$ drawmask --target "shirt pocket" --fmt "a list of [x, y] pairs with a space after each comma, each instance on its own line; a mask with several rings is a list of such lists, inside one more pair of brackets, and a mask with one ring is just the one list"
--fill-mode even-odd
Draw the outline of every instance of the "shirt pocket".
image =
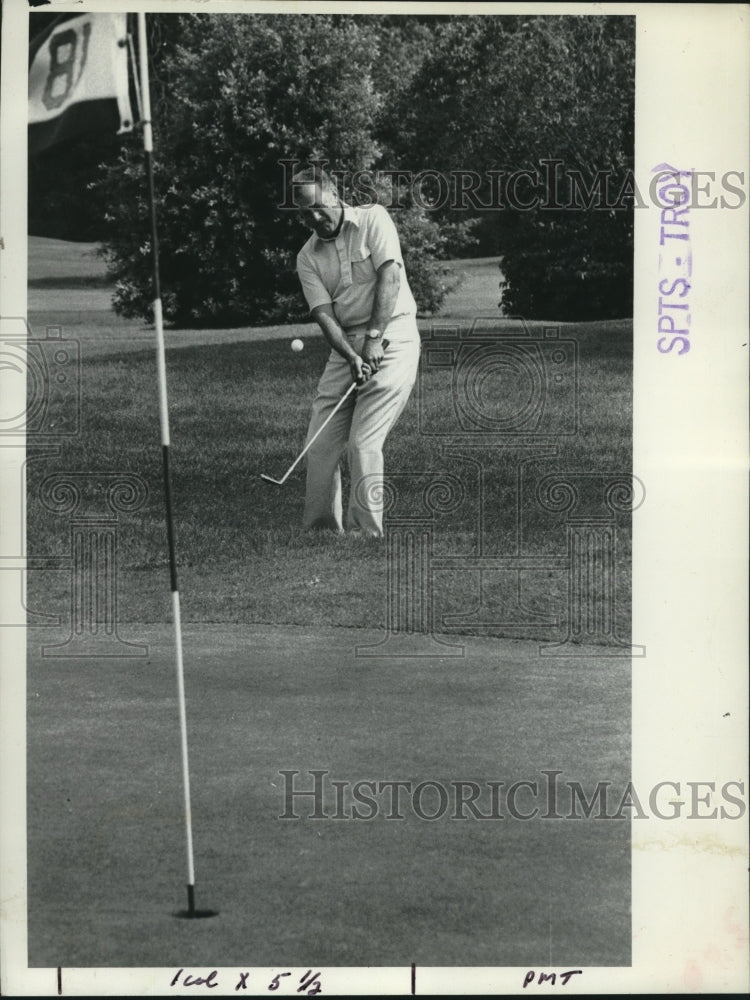
[[352, 282], [355, 284], [362, 284], [374, 281], [376, 273], [369, 248], [364, 246], [354, 248], [351, 259], [351, 266]]

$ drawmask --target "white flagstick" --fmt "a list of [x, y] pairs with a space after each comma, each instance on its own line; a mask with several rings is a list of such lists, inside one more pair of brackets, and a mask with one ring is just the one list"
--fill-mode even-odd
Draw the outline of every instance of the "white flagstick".
[[175, 642], [185, 815], [188, 883], [188, 909], [185, 915], [191, 917], [212, 915], [212, 911], [195, 911], [195, 887], [187, 732], [179, 591], [177, 581], [174, 535], [172, 513], [169, 456], [169, 428], [165, 356], [154, 188], [153, 163], [153, 145], [145, 13], [138, 13], [138, 30], [141, 95], [143, 114], [144, 147], [148, 176], [153, 266], [154, 270], [154, 298], [153, 307], [157, 346], [157, 361], [160, 417], [170, 575]]

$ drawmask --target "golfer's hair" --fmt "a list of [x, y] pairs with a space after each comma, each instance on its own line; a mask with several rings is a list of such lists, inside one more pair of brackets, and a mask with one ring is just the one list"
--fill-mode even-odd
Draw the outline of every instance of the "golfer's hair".
[[293, 202], [295, 189], [304, 184], [314, 184], [323, 193], [332, 192], [338, 194], [337, 187], [333, 179], [318, 165], [304, 166], [292, 176], [289, 186], [289, 193]]

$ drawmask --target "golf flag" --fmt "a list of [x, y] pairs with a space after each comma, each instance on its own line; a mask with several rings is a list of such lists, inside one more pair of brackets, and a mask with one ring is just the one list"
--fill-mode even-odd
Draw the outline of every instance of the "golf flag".
[[29, 121], [29, 152], [38, 152], [70, 137], [92, 129], [113, 129], [119, 133], [133, 130], [128, 83], [127, 14], [90, 14], [56, 22], [32, 42], [30, 48], [28, 121]]

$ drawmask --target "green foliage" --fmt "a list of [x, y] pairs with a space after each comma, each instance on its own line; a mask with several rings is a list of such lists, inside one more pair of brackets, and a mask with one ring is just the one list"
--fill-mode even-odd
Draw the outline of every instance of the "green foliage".
[[461, 285], [463, 277], [457, 270], [443, 262], [458, 248], [463, 249], [472, 245], [471, 227], [462, 224], [457, 226], [441, 225], [427, 214], [426, 210], [412, 203], [409, 207], [393, 212], [398, 228], [406, 273], [421, 315], [432, 315], [438, 312], [446, 295]]
[[415, 205], [395, 213], [400, 236], [405, 270], [420, 313], [435, 313], [446, 293], [458, 284], [451, 269], [437, 263], [436, 259], [441, 256], [444, 242], [437, 224], [426, 216], [425, 211]]
[[623, 166], [632, 160], [632, 106], [634, 58], [633, 18], [613, 16], [541, 16], [527, 19], [504, 16], [475, 18], [459, 17], [449, 20], [435, 36], [433, 46], [394, 109], [391, 134], [398, 154], [409, 153], [415, 169], [456, 167], [513, 171], [523, 167], [535, 168], [542, 158], [557, 157], [570, 167], [592, 170]]
[[513, 226], [507, 226], [501, 237], [504, 254], [501, 267], [505, 281], [501, 302], [503, 309], [511, 315], [569, 321], [622, 318], [631, 314], [633, 295], [632, 259], [632, 210], [605, 212], [582, 211], [518, 213]]
[[[611, 189], [619, 191], [633, 162], [634, 29], [633, 18], [548, 16], [527, 19], [505, 16], [453, 19], [437, 33], [433, 47], [399, 100], [381, 141], [391, 144], [397, 157], [410, 154], [414, 169], [500, 171], [507, 175], [524, 168], [544, 177], [541, 160], [562, 160], [561, 170], [579, 170], [589, 185], [599, 170], [608, 171]], [[524, 211], [506, 206], [485, 215], [480, 225], [483, 251], [502, 254], [507, 286], [503, 304], [510, 310], [530, 317], [553, 316], [564, 320], [629, 315], [632, 308], [632, 205], [615, 211]], [[482, 200], [489, 203], [489, 190], [483, 191]]]
[[[308, 235], [293, 214], [279, 209], [286, 175], [280, 161], [328, 160], [331, 168], [349, 174], [372, 166], [381, 152], [375, 136], [386, 105], [410, 77], [396, 70], [405, 62], [415, 70], [431, 29], [418, 19], [331, 16], [170, 16], [155, 19], [155, 173], [164, 318], [177, 325], [228, 325], [251, 322], [286, 322], [306, 318], [307, 310], [295, 272], [295, 255]], [[149, 231], [142, 156], [137, 141], [130, 141], [116, 164], [105, 167], [99, 190], [110, 204], [105, 217], [105, 253], [116, 284], [115, 309], [125, 317], [148, 316], [152, 297]], [[471, 244], [470, 225], [435, 219], [412, 203], [394, 213], [412, 289], [421, 312], [434, 313], [459, 278], [438, 260]]]
[[[279, 210], [285, 176], [281, 161], [327, 160], [334, 170], [385, 169], [492, 172], [540, 171], [543, 159], [561, 160], [560, 171], [578, 170], [589, 185], [598, 171], [609, 171], [611, 190], [618, 192], [633, 162], [634, 18], [605, 16], [251, 15], [166, 14], [149, 17], [156, 150], [155, 176], [165, 318], [178, 325], [224, 325], [293, 320], [308, 315], [294, 269], [295, 254], [308, 235], [291, 212]], [[504, 306], [510, 312], [563, 319], [621, 316], [631, 312], [633, 209], [573, 211], [519, 210], [508, 205], [488, 211], [416, 205], [406, 192], [399, 209], [393, 209], [412, 287], [422, 312], [436, 313], [453, 279], [444, 260], [473, 253], [503, 257]], [[149, 228], [143, 158], [138, 135], [125, 141], [116, 162], [109, 153], [95, 189], [87, 192], [85, 170], [58, 193], [46, 190], [54, 174], [52, 158], [42, 174], [32, 164], [33, 224], [39, 234], [58, 217], [68, 219], [68, 229], [44, 234], [104, 239], [107, 259], [116, 284], [115, 308], [125, 316], [148, 316], [152, 297]], [[86, 204], [74, 215], [76, 185], [85, 192]]]
[[[339, 168], [353, 171], [368, 166], [376, 152], [371, 126], [378, 102], [368, 76], [373, 57], [368, 34], [353, 19], [318, 16], [197, 15], [180, 17], [180, 38], [161, 66], [163, 100], [159, 103], [155, 127], [157, 156], [155, 166], [164, 316], [176, 324], [224, 325], [276, 319], [305, 309], [294, 271], [294, 256], [307, 235], [292, 214], [276, 207], [283, 201], [285, 175], [279, 161], [324, 158]], [[125, 316], [146, 315], [151, 297], [148, 228], [142, 155], [135, 142], [127, 144], [117, 165], [106, 169], [102, 183], [109, 201], [106, 238], [107, 258], [117, 285], [115, 308]]]

